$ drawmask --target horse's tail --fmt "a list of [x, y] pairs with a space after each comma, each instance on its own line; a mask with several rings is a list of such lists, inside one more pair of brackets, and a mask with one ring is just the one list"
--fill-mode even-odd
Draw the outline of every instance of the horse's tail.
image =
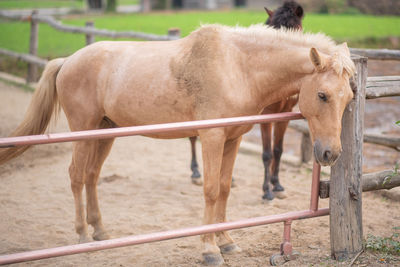
[[[32, 99], [22, 122], [10, 136], [19, 136], [43, 134], [47, 127], [54, 111], [59, 111], [59, 106], [56, 89], [56, 78], [59, 71], [64, 62], [65, 58], [58, 58], [53, 60], [52, 60], [47, 64], [39, 81], [38, 86], [33, 95]], [[27, 150], [31, 146], [27, 145], [28, 146], [20, 146], [5, 148], [0, 148], [0, 164], [1, 164], [18, 156]]]

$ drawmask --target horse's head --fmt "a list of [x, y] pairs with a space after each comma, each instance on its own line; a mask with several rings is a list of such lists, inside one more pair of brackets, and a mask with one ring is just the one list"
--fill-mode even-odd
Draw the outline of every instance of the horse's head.
[[285, 27], [289, 29], [293, 29], [302, 30], [302, 20], [304, 17], [304, 13], [303, 9], [301, 5], [294, 1], [286, 1], [283, 5], [276, 10], [272, 11], [265, 7], [264, 8], [269, 17], [268, 18], [265, 24], [266, 24], [275, 28], [278, 29], [282, 27]]
[[314, 148], [314, 154], [317, 161], [322, 165], [333, 165], [341, 152], [341, 122], [343, 113], [347, 105], [353, 97], [353, 93], [349, 81], [350, 77], [354, 74], [355, 68], [354, 64], [350, 58], [350, 53], [346, 43], [336, 47], [336, 52], [331, 56], [318, 52], [315, 48], [311, 48], [310, 53], [310, 58], [313, 65], [313, 69], [312, 74], [307, 77], [301, 87], [299, 98], [299, 107], [303, 115], [308, 121]]

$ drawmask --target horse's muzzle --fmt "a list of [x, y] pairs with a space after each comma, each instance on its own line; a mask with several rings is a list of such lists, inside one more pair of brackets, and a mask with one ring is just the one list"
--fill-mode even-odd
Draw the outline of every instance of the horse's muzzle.
[[316, 140], [314, 144], [314, 154], [315, 158], [320, 165], [325, 166], [330, 166], [334, 165], [334, 164], [338, 158], [341, 152], [340, 150], [336, 151], [332, 149], [328, 146], [323, 146], [319, 140]]

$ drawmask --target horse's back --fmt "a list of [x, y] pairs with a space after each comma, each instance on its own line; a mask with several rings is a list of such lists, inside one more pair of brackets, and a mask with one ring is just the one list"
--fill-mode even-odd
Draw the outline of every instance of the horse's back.
[[[57, 80], [57, 90], [60, 101], [68, 117], [78, 116], [77, 120], [88, 121], [97, 120], [107, 117], [119, 126], [140, 125], [213, 118], [225, 116], [248, 115], [240, 113], [239, 102], [243, 102], [243, 97], [237, 99], [235, 90], [241, 86], [234, 72], [236, 61], [229, 58], [231, 54], [230, 45], [220, 28], [202, 28], [185, 38], [176, 41], [156, 42], [99, 42], [78, 51], [67, 59], [60, 71]], [[197, 133], [191, 132], [184, 135], [193, 135]], [[222, 67], [229, 66], [229, 70]], [[230, 98], [236, 99], [233, 103]], [[76, 110], [80, 111], [78, 115]]]
[[[95, 112], [111, 118], [117, 124], [123, 126], [128, 125], [141, 124], [141, 121], [132, 121], [130, 114], [135, 114], [136, 118], [143, 117], [142, 111], [149, 113], [148, 106], [156, 107], [172, 101], [171, 96], [179, 97], [174, 87], [174, 83], [169, 70], [170, 59], [177, 55], [178, 46], [172, 42], [100, 42], [80, 50], [68, 58], [61, 69], [57, 78], [57, 90], [64, 109], [71, 107], [85, 109], [89, 106]], [[123, 117], [121, 112], [125, 113]]]

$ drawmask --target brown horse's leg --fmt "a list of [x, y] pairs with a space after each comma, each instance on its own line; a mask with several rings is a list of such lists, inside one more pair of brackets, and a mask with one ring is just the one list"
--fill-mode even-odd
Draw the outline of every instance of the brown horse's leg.
[[262, 158], [264, 165], [264, 181], [262, 189], [263, 189], [264, 194], [262, 198], [267, 200], [271, 200], [275, 197], [271, 191], [270, 186], [271, 179], [270, 168], [272, 157], [271, 145], [272, 139], [271, 133], [272, 131], [272, 123], [266, 123], [264, 124], [260, 124], [260, 128], [262, 137], [262, 141], [263, 149]]
[[[218, 223], [226, 221], [226, 209], [227, 201], [230, 191], [232, 178], [233, 168], [237, 153], [240, 145], [241, 137], [225, 142], [222, 163], [221, 170], [219, 195], [216, 204], [216, 222]], [[240, 252], [241, 250], [234, 242], [228, 233], [225, 231], [216, 233], [217, 237], [217, 242], [219, 246], [222, 253], [231, 253]]]
[[[220, 189], [220, 183], [219, 183], [221, 168], [225, 140], [224, 129], [216, 129], [201, 130], [199, 131], [202, 144], [203, 163], [204, 175], [204, 182], [203, 186], [204, 190], [205, 205], [203, 221], [204, 224], [211, 224], [216, 222], [215, 214], [216, 204]], [[219, 247], [217, 246], [214, 233], [210, 233], [201, 236], [204, 247], [203, 256], [205, 263], [209, 265], [221, 265], [224, 261], [220, 253]]]
[[196, 146], [197, 136], [192, 136], [194, 137], [189, 137], [191, 144], [191, 149], [192, 155], [191, 164], [192, 176], [191, 174], [192, 183], [193, 183], [197, 185], [202, 185], [201, 175], [198, 169], [198, 164], [196, 154]]
[[274, 138], [273, 159], [271, 167], [272, 176], [271, 178], [271, 182], [273, 186], [273, 191], [278, 198], [282, 198], [286, 197], [282, 193], [284, 190], [279, 181], [279, 169], [280, 161], [283, 150], [283, 141], [285, 132], [288, 126], [288, 121], [284, 121], [286, 122], [281, 122], [275, 123], [274, 130]]
[[80, 141], [75, 144], [74, 145], [72, 160], [71, 164], [69, 168], [69, 172], [71, 181], [71, 188], [73, 193], [75, 204], [75, 227], [76, 231], [79, 236], [79, 243], [89, 242], [90, 240], [87, 230], [87, 225], [85, 221], [85, 216], [84, 205], [82, 196], [82, 192], [85, 180], [85, 170], [88, 159], [86, 151], [91, 148], [89, 142]]
[[[85, 217], [84, 205], [82, 195], [83, 186], [86, 185], [87, 201], [87, 218], [90, 223], [89, 218], [93, 217], [91, 212], [92, 210], [89, 203], [92, 203], [93, 196], [91, 196], [91, 191], [94, 191], [87, 184], [93, 183], [93, 173], [95, 173], [93, 166], [95, 162], [101, 160], [101, 163], [105, 160], [105, 155], [102, 158], [99, 147], [99, 141], [80, 141], [75, 143], [73, 153], [72, 160], [69, 171], [70, 171], [71, 186], [75, 202], [76, 217], [75, 222], [75, 227], [78, 234], [80, 243], [91, 241], [88, 235], [87, 225]], [[97, 110], [96, 106], [90, 105], [89, 102], [77, 112], [76, 105], [74, 102], [68, 102], [72, 99], [68, 98], [60, 99], [60, 100], [69, 123], [71, 131], [85, 130], [102, 128], [111, 126], [104, 120], [101, 113]], [[97, 168], [100, 170], [102, 164], [97, 165], [101, 165]], [[107, 140], [102, 141], [103, 142], [111, 142]], [[97, 193], [95, 197], [97, 200]], [[95, 116], [92, 114], [98, 114]]]
[[114, 139], [106, 139], [104, 140], [97, 140], [93, 142], [93, 148], [91, 151], [88, 164], [87, 165], [87, 174], [85, 182], [86, 193], [87, 209], [87, 223], [93, 226], [94, 232], [92, 236], [94, 240], [104, 240], [110, 238], [104, 228], [99, 207], [97, 193], [97, 183], [99, 176], [101, 168], [111, 149]]

